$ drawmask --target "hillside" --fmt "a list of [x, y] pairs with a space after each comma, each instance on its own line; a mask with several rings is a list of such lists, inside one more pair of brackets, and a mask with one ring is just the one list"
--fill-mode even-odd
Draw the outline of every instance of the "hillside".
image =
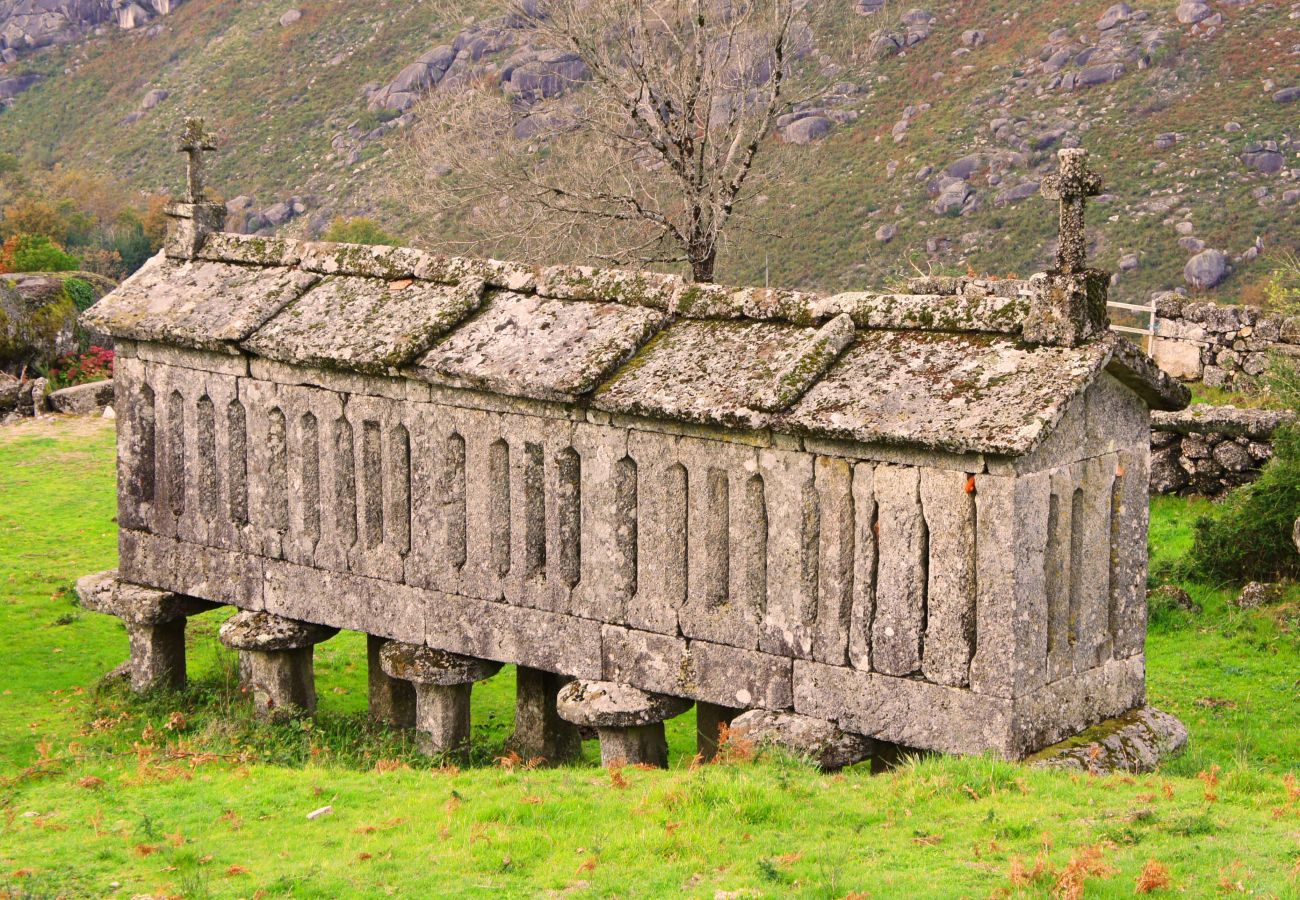
[[[762, 197], [753, 234], [738, 235], [719, 266], [724, 280], [760, 282], [768, 265], [773, 283], [829, 289], [877, 284], [911, 268], [1024, 274], [1048, 263], [1056, 220], [1035, 186], [1061, 146], [1081, 145], [1091, 150], [1108, 186], [1091, 213], [1096, 262], [1118, 273], [1117, 299], [1142, 300], [1153, 290], [1190, 286], [1184, 268], [1198, 253], [1193, 290], [1209, 283], [1218, 299], [1256, 300], [1271, 252], [1300, 249], [1300, 3], [1150, 0], [1131, 9], [1101, 0], [1031, 4], [965, 1], [905, 12], [893, 6], [861, 20], [882, 58], [870, 71], [844, 72], [846, 89], [835, 106], [787, 127], [769, 150], [787, 160], [790, 179]], [[312, 233], [336, 215], [371, 214], [407, 239], [433, 245], [455, 222], [410, 221], [399, 203], [383, 200], [387, 155], [404, 134], [405, 106], [449, 65], [468, 76], [499, 74], [516, 48], [500, 0], [452, 0], [399, 4], [333, 0], [251, 3], [188, 0], [141, 30], [101, 29], [82, 40], [25, 54], [0, 69], [0, 79], [29, 85], [0, 116], [0, 146], [38, 164], [65, 163], [110, 173], [145, 191], [170, 191], [183, 171], [170, 137], [182, 113], [205, 114], [222, 138], [212, 181], [250, 226]], [[454, 48], [440, 62], [439, 44]]]

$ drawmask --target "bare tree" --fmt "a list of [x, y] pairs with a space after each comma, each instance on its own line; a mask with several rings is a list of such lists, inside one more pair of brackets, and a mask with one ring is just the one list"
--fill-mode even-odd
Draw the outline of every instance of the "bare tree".
[[424, 214], [455, 217], [464, 242], [476, 251], [503, 253], [529, 259], [579, 258], [618, 263], [686, 264], [695, 281], [712, 281], [719, 251], [739, 211], [771, 171], [763, 165], [763, 149], [782, 113], [816, 95], [835, 70], [806, 61], [816, 53], [806, 0], [543, 0], [515, 8], [553, 63], [533, 96], [523, 98], [502, 92], [494, 78], [444, 86], [423, 101], [396, 181], [403, 200]]

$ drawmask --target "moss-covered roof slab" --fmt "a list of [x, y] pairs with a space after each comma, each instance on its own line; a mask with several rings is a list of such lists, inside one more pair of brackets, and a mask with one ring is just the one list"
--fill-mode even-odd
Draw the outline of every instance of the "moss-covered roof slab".
[[442, 341], [417, 364], [414, 375], [431, 381], [537, 399], [571, 402], [591, 392], [602, 379], [652, 337], [668, 320], [667, 314], [650, 308], [612, 303], [552, 300], [510, 292], [498, 292], [474, 318]]

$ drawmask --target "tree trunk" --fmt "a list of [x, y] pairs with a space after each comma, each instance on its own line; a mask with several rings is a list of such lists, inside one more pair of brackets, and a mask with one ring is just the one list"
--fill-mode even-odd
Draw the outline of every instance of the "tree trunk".
[[704, 255], [696, 256], [691, 260], [692, 274], [692, 281], [696, 283], [712, 283], [714, 279], [714, 274], [716, 258], [716, 250], [710, 250]]

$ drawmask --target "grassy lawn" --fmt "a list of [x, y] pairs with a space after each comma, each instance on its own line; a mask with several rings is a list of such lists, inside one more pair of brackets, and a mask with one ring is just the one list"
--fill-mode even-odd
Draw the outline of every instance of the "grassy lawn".
[[[857, 769], [827, 777], [794, 759], [737, 757], [715, 765], [692, 766], [693, 716], [670, 722], [671, 770], [606, 772], [593, 763], [549, 771], [497, 758], [512, 718], [513, 678], [508, 668], [474, 694], [476, 761], [462, 768], [440, 767], [418, 757], [403, 737], [371, 728], [365, 721], [365, 647], [360, 635], [345, 634], [317, 648], [321, 714], [315, 722], [271, 728], [254, 723], [234, 685], [233, 658], [214, 639], [219, 613], [191, 620], [190, 689], [139, 701], [97, 680], [126, 656], [126, 635], [117, 620], [77, 610], [70, 582], [115, 563], [112, 428], [105, 422], [69, 419], [0, 429], [0, 630], [7, 638], [0, 660], [0, 897], [474, 896], [771, 897], [1131, 896], [1136, 892], [1300, 897], [1300, 591], [1264, 611], [1236, 611], [1230, 586], [1184, 585], [1203, 611], [1161, 613], [1153, 619], [1148, 656], [1151, 702], [1182, 717], [1192, 732], [1190, 751], [1152, 776], [1095, 778], [1032, 770], [987, 758], [919, 760], [879, 777]], [[1198, 503], [1161, 497], [1153, 506], [1152, 545], [1157, 571], [1186, 549]], [[327, 805], [333, 812], [308, 821], [307, 813]]]

